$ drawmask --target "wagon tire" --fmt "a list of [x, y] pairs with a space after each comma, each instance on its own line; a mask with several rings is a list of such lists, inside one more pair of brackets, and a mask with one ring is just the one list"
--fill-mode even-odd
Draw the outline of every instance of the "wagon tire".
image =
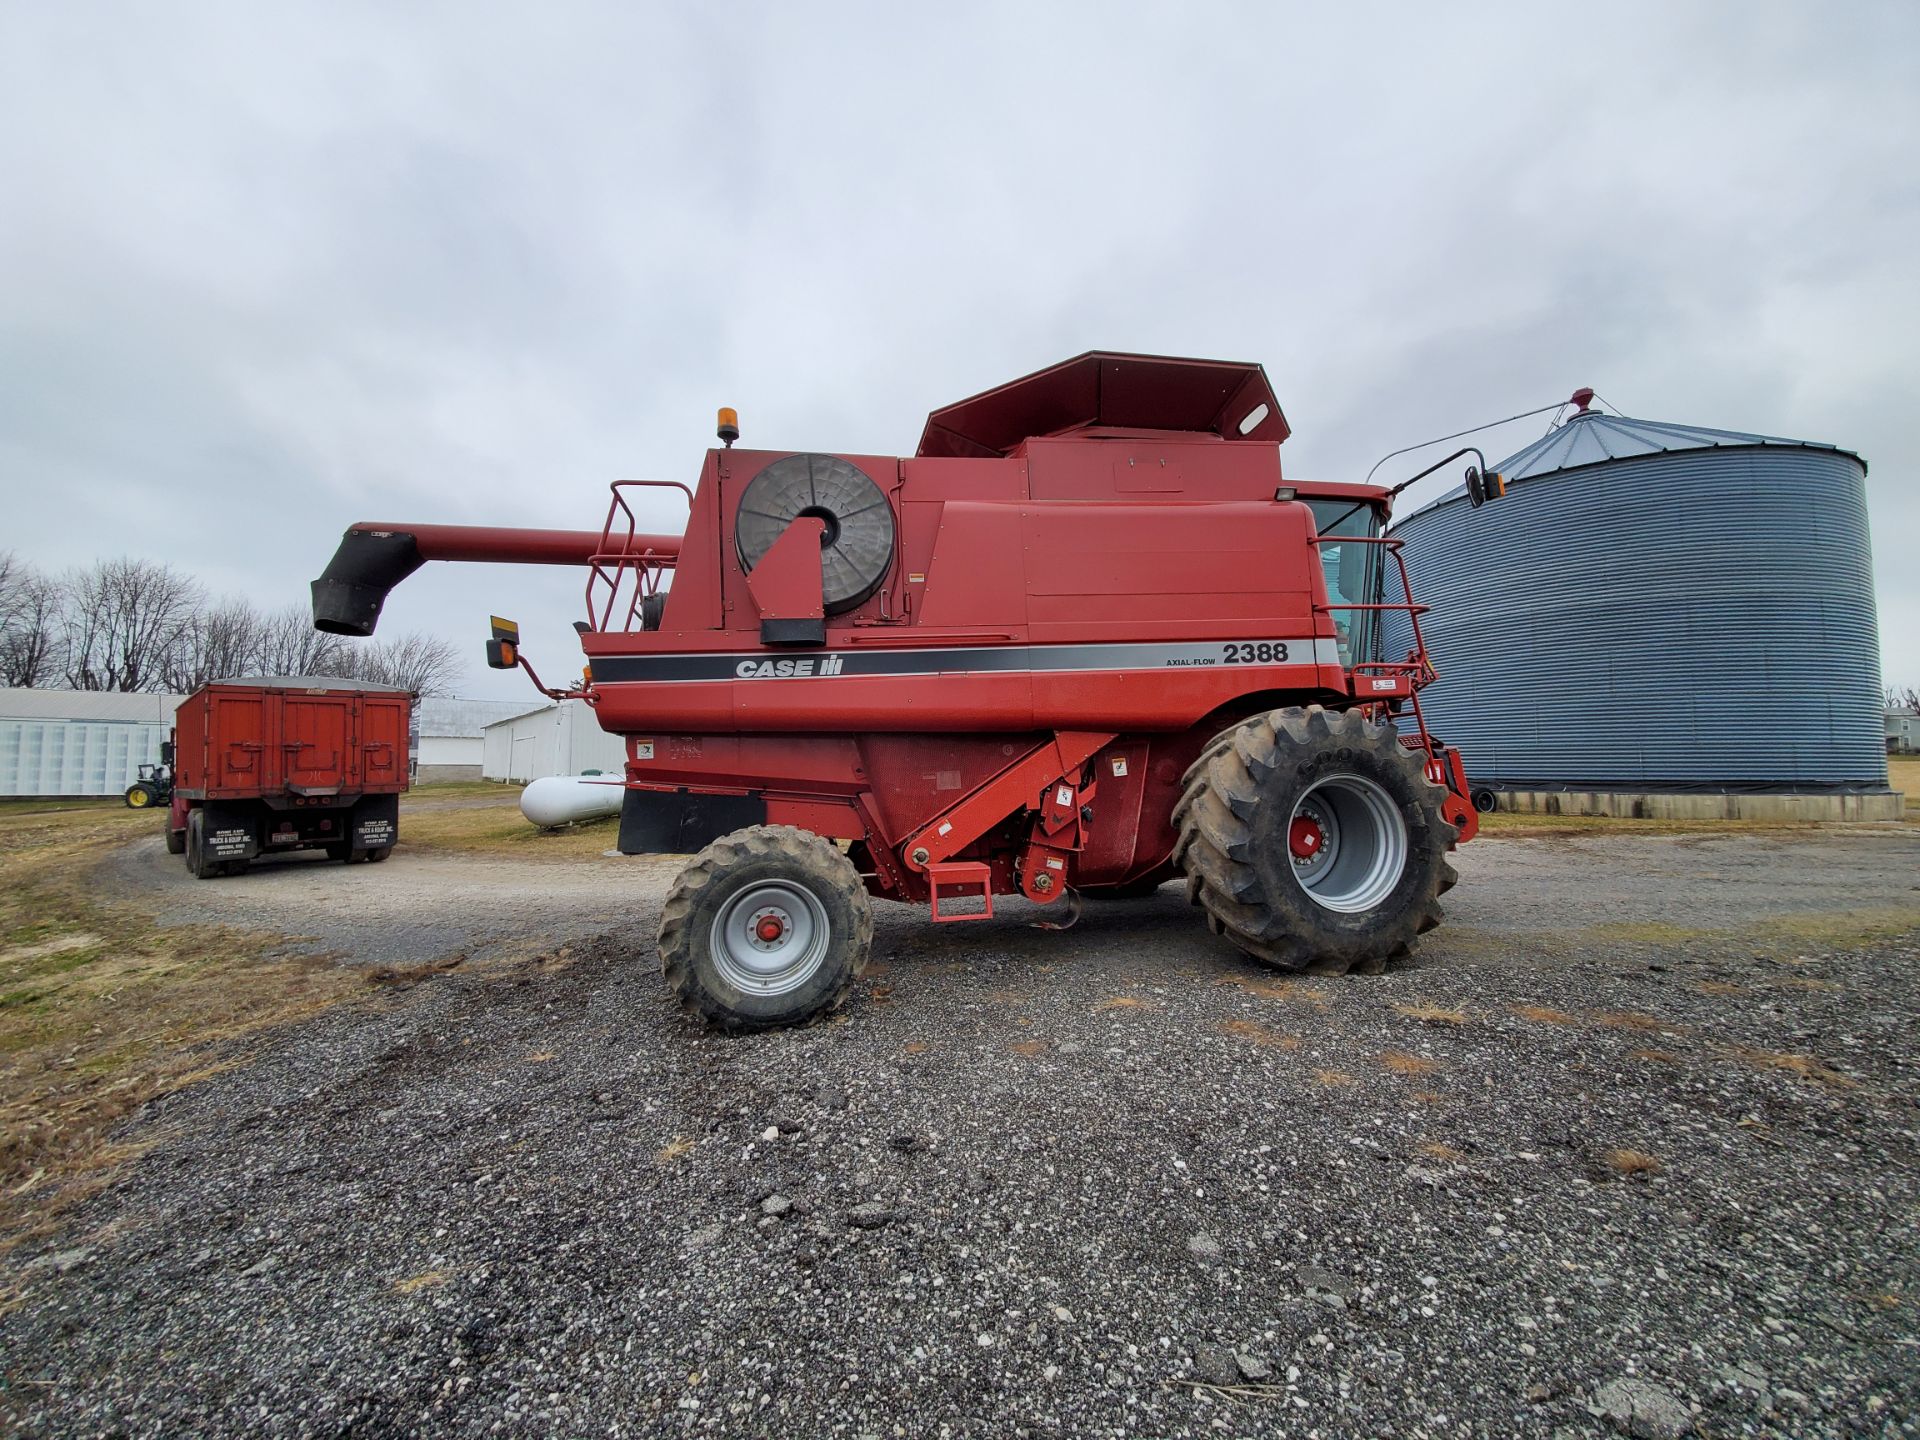
[[1393, 728], [1371, 723], [1358, 711], [1336, 712], [1313, 706], [1267, 712], [1218, 737], [1187, 772], [1173, 818], [1177, 835], [1174, 862], [1185, 879], [1188, 900], [1205, 911], [1209, 929], [1271, 969], [1322, 974], [1374, 973], [1414, 952], [1419, 937], [1443, 919], [1437, 896], [1458, 878], [1445, 857], [1458, 832], [1441, 814], [1446, 791], [1428, 778], [1421, 756], [1401, 744]]
[[365, 858], [368, 863], [377, 864], [387, 859], [391, 852], [391, 846], [372, 847], [366, 851]]
[[171, 818], [169, 816], [164, 833], [167, 852], [173, 855], [183, 855], [186, 847], [186, 834], [184, 829], [175, 829], [171, 824]]
[[222, 862], [205, 854], [204, 833], [205, 823], [203, 810], [195, 809], [189, 813], [186, 829], [184, 852], [186, 866], [195, 877], [203, 880], [218, 877], [223, 871], [224, 867]]
[[866, 967], [873, 934], [872, 911], [861, 877], [845, 853], [818, 835], [788, 826], [752, 826], [723, 836], [698, 853], [674, 879], [663, 908], [657, 936], [665, 983], [688, 1011], [725, 1032], [745, 1032], [801, 1024], [839, 1008]]

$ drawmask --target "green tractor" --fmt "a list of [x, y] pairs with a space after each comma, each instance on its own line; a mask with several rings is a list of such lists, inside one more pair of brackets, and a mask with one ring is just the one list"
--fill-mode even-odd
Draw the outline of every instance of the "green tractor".
[[125, 790], [125, 804], [131, 808], [149, 808], [169, 805], [172, 799], [173, 787], [173, 746], [171, 741], [162, 743], [160, 763], [141, 763], [138, 768], [139, 779]]

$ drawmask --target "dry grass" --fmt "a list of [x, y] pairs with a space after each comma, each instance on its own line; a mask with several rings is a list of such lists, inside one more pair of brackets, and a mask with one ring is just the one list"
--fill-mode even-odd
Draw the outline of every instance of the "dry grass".
[[1592, 1017], [1595, 1023], [1605, 1028], [1650, 1033], [1671, 1032], [1674, 1028], [1654, 1016], [1639, 1012], [1620, 1011], [1598, 1013]]
[[1101, 1012], [1128, 1009], [1142, 1009], [1151, 1008], [1147, 1002], [1135, 996], [1120, 995], [1109, 998], [1096, 1003], [1093, 1008], [1097, 1012]]
[[99, 1189], [140, 1147], [113, 1136], [115, 1125], [149, 1101], [241, 1062], [234, 1046], [266, 1028], [308, 1016], [367, 991], [363, 978], [323, 957], [277, 955], [286, 937], [214, 926], [161, 928], [94, 880], [94, 866], [109, 849], [156, 831], [158, 817], [107, 803], [14, 802], [0, 806], [0, 1249], [45, 1229], [57, 1210]]
[[1046, 1053], [1048, 1049], [1048, 1042], [1040, 1039], [1033, 1039], [1013, 1043], [1008, 1047], [1015, 1053], [1028, 1058], [1034, 1058]]
[[1857, 1083], [1854, 1079], [1829, 1067], [1815, 1057], [1799, 1053], [1781, 1052], [1741, 1045], [1723, 1046], [1722, 1053], [1735, 1060], [1759, 1069], [1780, 1071], [1808, 1081], [1836, 1088], [1853, 1088]]
[[413, 792], [401, 800], [400, 843], [410, 850], [498, 854], [520, 860], [577, 860], [598, 857], [616, 846], [619, 817], [606, 817], [550, 832], [537, 829], [524, 818], [518, 807], [519, 790], [482, 783], [483, 795], [496, 803], [446, 809], [418, 809], [407, 801], [447, 798], [450, 791], [464, 790], [466, 786], [448, 786]]
[[1638, 1150], [1627, 1148], [1616, 1148], [1605, 1151], [1604, 1160], [1609, 1170], [1623, 1178], [1648, 1177], [1663, 1173], [1664, 1166], [1656, 1157]]
[[1297, 1048], [1299, 1042], [1294, 1036], [1268, 1028], [1252, 1020], [1236, 1019], [1223, 1022], [1220, 1027], [1223, 1033], [1262, 1047], [1289, 1050]]
[[1466, 1164], [1469, 1158], [1465, 1153], [1445, 1143], [1428, 1141], [1417, 1146], [1420, 1155], [1452, 1164]]
[[1392, 1008], [1402, 1016], [1422, 1023], [1445, 1025], [1464, 1025], [1469, 1017], [1465, 1010], [1447, 1007], [1427, 1002], [1413, 1003], [1396, 1003]]
[[1316, 1082], [1327, 1088], [1345, 1088], [1355, 1084], [1355, 1078], [1347, 1072], [1331, 1069], [1315, 1069], [1312, 1074]]
[[402, 1295], [410, 1295], [424, 1289], [435, 1288], [446, 1283], [448, 1276], [447, 1272], [440, 1270], [430, 1270], [398, 1281], [394, 1285], [395, 1291]]
[[1323, 1011], [1328, 1008], [1328, 1000], [1305, 982], [1277, 980], [1238, 975], [1231, 975], [1216, 981], [1217, 985], [1231, 985], [1255, 997], [1306, 1005]]
[[1439, 1062], [1423, 1057], [1399, 1051], [1387, 1051], [1381, 1057], [1380, 1063], [1386, 1069], [1393, 1073], [1405, 1076], [1425, 1075], [1435, 1073], [1442, 1068]]
[[1517, 1017], [1533, 1022], [1566, 1026], [1574, 1023], [1573, 1017], [1566, 1012], [1554, 1008], [1534, 1005], [1514, 1005], [1509, 1007]]
[[1616, 834], [1638, 836], [1756, 833], [1815, 830], [1827, 822], [1813, 821], [1667, 820], [1621, 818], [1604, 816], [1515, 813], [1501, 812], [1480, 815], [1481, 832], [1491, 837], [1524, 839], [1568, 837], [1590, 834]]
[[1888, 760], [1890, 787], [1905, 794], [1904, 809], [1906, 823], [1920, 823], [1920, 756], [1890, 756]]
[[672, 1163], [693, 1150], [694, 1142], [686, 1137], [677, 1136], [655, 1153], [656, 1162], [664, 1164]]

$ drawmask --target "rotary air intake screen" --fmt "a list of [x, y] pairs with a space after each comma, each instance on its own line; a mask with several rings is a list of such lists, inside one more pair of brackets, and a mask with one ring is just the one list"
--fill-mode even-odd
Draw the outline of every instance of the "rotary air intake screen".
[[792, 520], [805, 515], [823, 520], [822, 567], [824, 610], [831, 615], [857, 607], [877, 590], [889, 569], [895, 542], [895, 519], [884, 492], [872, 478], [848, 462], [825, 454], [793, 454], [770, 463], [753, 478], [742, 496], [735, 522], [736, 547], [743, 569], [750, 572]]

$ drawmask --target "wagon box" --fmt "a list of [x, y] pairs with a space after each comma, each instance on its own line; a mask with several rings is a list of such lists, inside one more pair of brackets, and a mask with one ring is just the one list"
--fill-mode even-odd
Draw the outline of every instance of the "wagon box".
[[173, 746], [175, 785], [167, 823], [168, 849], [185, 856], [188, 868], [203, 879], [236, 872], [264, 853], [318, 847], [342, 862], [384, 860], [398, 837], [398, 796], [408, 788], [408, 741], [411, 695], [396, 687], [321, 677], [252, 677], [209, 683], [188, 696], [176, 712]]

